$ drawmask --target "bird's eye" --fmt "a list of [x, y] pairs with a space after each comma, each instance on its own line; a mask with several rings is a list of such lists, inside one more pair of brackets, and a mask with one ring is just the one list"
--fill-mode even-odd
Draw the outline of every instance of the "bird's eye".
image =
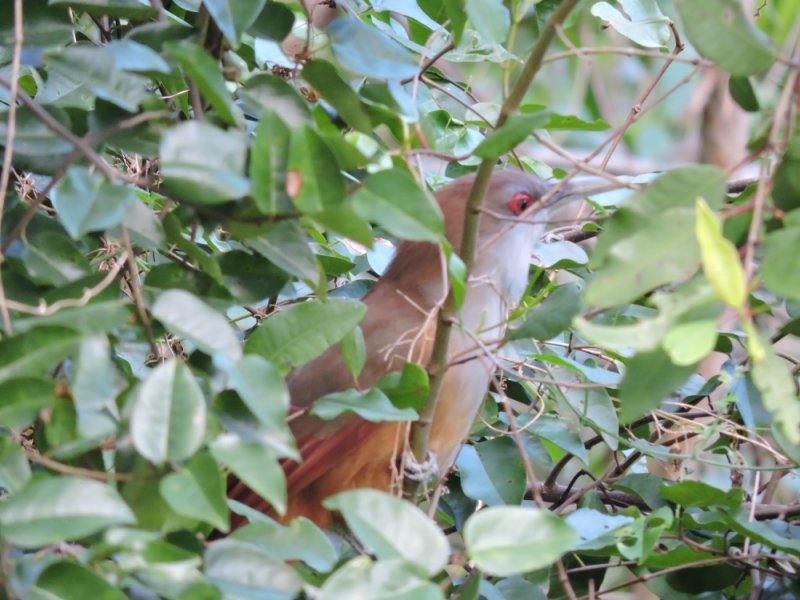
[[518, 216], [529, 207], [533, 204], [533, 198], [529, 193], [521, 192], [513, 195], [511, 199], [508, 201], [507, 206], [514, 215]]

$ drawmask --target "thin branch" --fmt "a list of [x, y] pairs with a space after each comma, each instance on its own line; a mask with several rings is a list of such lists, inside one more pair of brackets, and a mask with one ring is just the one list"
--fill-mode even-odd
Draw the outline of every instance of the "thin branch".
[[619, 47], [591, 47], [589, 48], [578, 48], [557, 53], [552, 54], [545, 58], [543, 62], [548, 63], [553, 62], [567, 58], [578, 57], [595, 54], [610, 54], [621, 55], [631, 57], [643, 57], [659, 59], [688, 64], [701, 67], [712, 68], [715, 66], [713, 62], [700, 58], [683, 57], [668, 53], [664, 53], [659, 51], [652, 51], [635, 48]]
[[[103, 173], [110, 178], [134, 185], [145, 185], [145, 181], [127, 175], [114, 168], [98, 153], [94, 150], [86, 139], [79, 137], [65, 127], [22, 90], [18, 90], [18, 98], [40, 122], [57, 135], [67, 141]], [[0, 77], [0, 85], [11, 90], [12, 83]]]
[[71, 298], [59, 300], [48, 306], [43, 300], [36, 306], [20, 303], [13, 300], [7, 300], [8, 308], [14, 311], [37, 316], [50, 316], [66, 308], [72, 308], [85, 306], [90, 300], [98, 295], [110, 285], [116, 278], [127, 259], [127, 253], [117, 259], [109, 271], [98, 284], [89, 288], [85, 288], [79, 298]]
[[449, 52], [455, 48], [455, 44], [451, 41], [441, 49], [422, 65], [418, 73], [411, 77], [401, 80], [400, 84], [406, 84], [420, 78], [440, 59], [448, 52]]
[[139, 272], [132, 246], [127, 229], [123, 224], [119, 225], [121, 243], [126, 251], [128, 279], [132, 297], [135, 305], [152, 353], [155, 357], [159, 357], [158, 347], [155, 341], [152, 330], [152, 324], [145, 308], [139, 280]]
[[[16, 117], [17, 99], [19, 92], [18, 84], [22, 45], [24, 37], [23, 26], [22, 0], [14, 0], [14, 41], [12, 53], [12, 60], [9, 104], [7, 126], [7, 131], [3, 161], [0, 176], [0, 230], [2, 230], [2, 222], [5, 205], [5, 200], [10, 178], [16, 123]], [[3, 328], [6, 335], [11, 336], [13, 332], [2, 275], [2, 268], [5, 258], [4, 251], [0, 256], [0, 312], [2, 316]]]

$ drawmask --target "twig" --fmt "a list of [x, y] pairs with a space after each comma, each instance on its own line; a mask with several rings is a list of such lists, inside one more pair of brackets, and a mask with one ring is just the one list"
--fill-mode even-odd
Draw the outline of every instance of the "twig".
[[7, 301], [8, 308], [14, 311], [37, 316], [50, 316], [66, 308], [72, 308], [85, 306], [90, 300], [99, 294], [104, 290], [112, 283], [127, 260], [127, 253], [118, 258], [108, 272], [98, 284], [89, 288], [85, 288], [78, 299], [71, 298], [59, 300], [48, 306], [43, 300], [36, 306], [25, 304], [11, 300]]
[[434, 64], [448, 52], [455, 48], [455, 44], [450, 42], [441, 49], [422, 65], [418, 73], [411, 77], [401, 80], [400, 84], [406, 84], [412, 82], [413, 80], [421, 78]]
[[[755, 251], [759, 236], [763, 213], [767, 197], [772, 186], [770, 175], [770, 161], [768, 155], [762, 156], [757, 187], [753, 199], [753, 209], [750, 226], [745, 244], [744, 269], [745, 279], [748, 285], [752, 280], [755, 269]], [[766, 146], [766, 151], [775, 151], [778, 147], [778, 136], [782, 123], [789, 119], [791, 115], [791, 102], [800, 71], [793, 70], [788, 73], [786, 81], [774, 113], [774, 119], [769, 131]], [[796, 40], [794, 56], [800, 56], [800, 40]]]
[[700, 58], [683, 57], [668, 53], [664, 53], [659, 51], [652, 51], [635, 48], [621, 47], [590, 47], [588, 48], [578, 48], [557, 53], [552, 54], [545, 58], [543, 62], [548, 63], [553, 62], [567, 58], [596, 54], [615, 54], [632, 57], [644, 57], [653, 58], [688, 64], [708, 68], [713, 68], [715, 64], [710, 61]]
[[135, 306], [146, 335], [152, 353], [155, 357], [159, 357], [158, 347], [155, 341], [152, 330], [152, 324], [145, 308], [139, 280], [139, 274], [138, 267], [128, 233], [127, 228], [121, 224], [119, 225], [120, 235], [120, 240], [126, 252], [126, 256], [128, 268], [128, 281]]
[[[101, 155], [97, 153], [85, 139], [79, 137], [65, 127], [22, 90], [18, 90], [17, 97], [31, 112], [40, 122], [57, 135], [70, 143], [85, 157], [109, 178], [118, 180], [135, 185], [145, 185], [144, 181], [138, 178], [129, 176], [112, 167]], [[10, 90], [12, 83], [0, 77], [0, 85]]]
[[[6, 139], [2, 168], [0, 175], [0, 231], [2, 227], [2, 221], [7, 190], [9, 185], [16, 124], [17, 97], [19, 92], [18, 85], [21, 51], [24, 36], [23, 27], [22, 0], [14, 0], [14, 41], [12, 55], [11, 80]], [[5, 257], [4, 251], [0, 256], [0, 312], [2, 316], [3, 328], [6, 335], [11, 336], [13, 332], [2, 275], [2, 267]]]

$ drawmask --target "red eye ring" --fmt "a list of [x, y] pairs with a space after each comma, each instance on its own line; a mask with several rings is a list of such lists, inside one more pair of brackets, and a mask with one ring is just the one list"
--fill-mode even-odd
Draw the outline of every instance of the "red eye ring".
[[525, 192], [520, 192], [513, 195], [511, 199], [507, 203], [508, 208], [515, 216], [519, 216], [524, 211], [532, 205], [533, 201], [533, 197], [529, 194]]

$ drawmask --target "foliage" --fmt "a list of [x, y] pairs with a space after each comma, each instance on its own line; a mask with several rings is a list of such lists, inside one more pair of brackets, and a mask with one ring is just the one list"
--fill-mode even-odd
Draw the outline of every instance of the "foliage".
[[[797, 107], [800, 73], [797, 0], [761, 4], [756, 18], [736, 0], [629, 0], [577, 3], [566, 0], [348, 0], [329, 27], [310, 26], [304, 5], [266, 0], [8, 0], [0, 6], [0, 137], [3, 148], [0, 307], [0, 539], [4, 597], [45, 598], [328, 598], [478, 599], [599, 596], [640, 582], [661, 598], [800, 595], [798, 335], [800, 319], [800, 193]], [[443, 244], [441, 216], [428, 190], [498, 157], [500, 167], [524, 168], [558, 184], [583, 172], [604, 178], [623, 190], [589, 197], [582, 217], [555, 243], [538, 246], [528, 288], [497, 357], [505, 367], [436, 506], [412, 503], [374, 490], [344, 492], [328, 500], [350, 527], [352, 539], [326, 534], [302, 517], [286, 526], [226, 499], [225, 475], [239, 477], [281, 513], [287, 504], [282, 459], [299, 458], [287, 421], [291, 405], [284, 376], [338, 342], [355, 376], [363, 365], [362, 296], [386, 266], [391, 243], [403, 238]], [[731, 75], [730, 93], [755, 119], [746, 162], [759, 174], [742, 184], [718, 167], [667, 160], [688, 127], [686, 86], [715, 67]], [[348, 409], [376, 422], [414, 417], [429, 386], [424, 370], [411, 365], [373, 390], [326, 396], [313, 410], [328, 417]], [[526, 59], [546, 51], [543, 66], [516, 112], [493, 127]], [[654, 162], [644, 179], [610, 175], [608, 159], [624, 150]], [[451, 258], [452, 285], [463, 292], [465, 263]], [[250, 524], [231, 532], [231, 512], [248, 516]], [[541, 146], [555, 150], [548, 158], [535, 158]]]

